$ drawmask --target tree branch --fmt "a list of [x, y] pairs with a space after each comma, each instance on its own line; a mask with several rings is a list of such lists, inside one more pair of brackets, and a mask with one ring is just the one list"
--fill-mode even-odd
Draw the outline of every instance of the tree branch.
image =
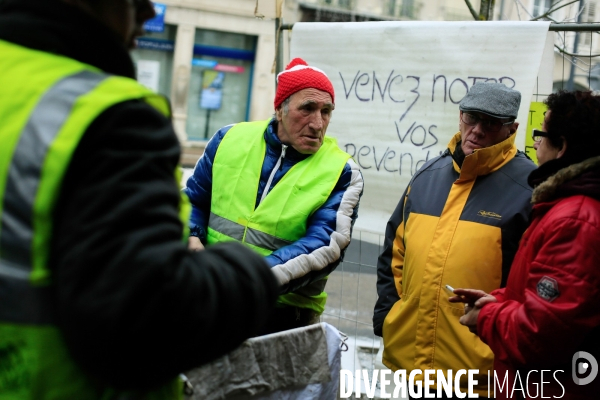
[[475, 20], [479, 20], [479, 15], [474, 9], [469, 0], [465, 0], [465, 2], [468, 8], [471, 13], [471, 14]]
[[559, 50], [559, 52], [560, 52], [566, 55], [573, 56], [571, 57], [585, 58], [600, 57], [600, 54], [589, 54], [591, 55], [576, 54], [568, 52], [564, 49], [555, 44], [555, 48]]
[[516, 9], [519, 16], [519, 21], [521, 21], [521, 14], [519, 10], [522, 9], [529, 17], [533, 18], [533, 15], [531, 15], [526, 7], [522, 4], [520, 0], [514, 0], [514, 1], [516, 5]]
[[574, 0], [562, 5], [558, 7], [552, 8], [543, 14], [533, 18], [529, 20], [531, 21], [535, 21], [539, 19], [549, 17], [550, 14], [562, 8], [577, 2], [580, 0]]

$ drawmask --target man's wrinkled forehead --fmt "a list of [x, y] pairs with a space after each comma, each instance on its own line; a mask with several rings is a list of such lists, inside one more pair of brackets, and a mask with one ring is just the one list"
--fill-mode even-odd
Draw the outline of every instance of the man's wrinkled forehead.
[[[301, 107], [310, 106], [317, 106], [321, 103], [314, 99], [306, 99], [302, 101], [301, 100], [300, 105]], [[323, 102], [323, 107], [332, 109], [336, 108], [332, 102], [325, 102], [324, 104]]]

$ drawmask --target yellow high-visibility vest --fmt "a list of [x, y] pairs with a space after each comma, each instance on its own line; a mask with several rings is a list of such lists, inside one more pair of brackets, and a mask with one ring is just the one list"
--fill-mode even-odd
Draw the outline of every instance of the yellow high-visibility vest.
[[[2, 357], [0, 372], [0, 397], [4, 400], [86, 399], [97, 400], [130, 395], [136, 398], [153, 399], [176, 399], [182, 397], [182, 385], [176, 379], [138, 398], [135, 393], [125, 393], [91, 380], [70, 357], [61, 332], [56, 326], [51, 272], [48, 263], [53, 230], [53, 214], [63, 180], [71, 159], [89, 125], [104, 111], [115, 104], [134, 99], [145, 100], [166, 116], [171, 114], [166, 100], [129, 78], [108, 75], [96, 68], [69, 58], [26, 48], [0, 40], [0, 86], [2, 90], [0, 97], [0, 203], [0, 350]], [[187, 221], [189, 209], [182, 201], [181, 212], [182, 221]]]

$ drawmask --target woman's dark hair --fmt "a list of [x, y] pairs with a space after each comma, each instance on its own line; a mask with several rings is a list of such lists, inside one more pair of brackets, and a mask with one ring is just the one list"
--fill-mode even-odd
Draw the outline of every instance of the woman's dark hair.
[[560, 137], [564, 137], [567, 145], [564, 157], [571, 159], [576, 162], [595, 156], [600, 155], [600, 96], [594, 94], [590, 91], [561, 91], [548, 96], [544, 102], [551, 112], [546, 123], [546, 130], [549, 136], [550, 143], [555, 147], [562, 148], [563, 143]]

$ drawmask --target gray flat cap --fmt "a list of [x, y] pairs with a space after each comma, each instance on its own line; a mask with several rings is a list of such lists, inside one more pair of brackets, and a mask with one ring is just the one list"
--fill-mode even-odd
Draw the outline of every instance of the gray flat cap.
[[521, 95], [519, 91], [509, 88], [501, 83], [480, 83], [473, 85], [467, 94], [459, 104], [459, 109], [462, 111], [480, 112], [496, 118], [517, 118], [519, 108], [521, 99]]

